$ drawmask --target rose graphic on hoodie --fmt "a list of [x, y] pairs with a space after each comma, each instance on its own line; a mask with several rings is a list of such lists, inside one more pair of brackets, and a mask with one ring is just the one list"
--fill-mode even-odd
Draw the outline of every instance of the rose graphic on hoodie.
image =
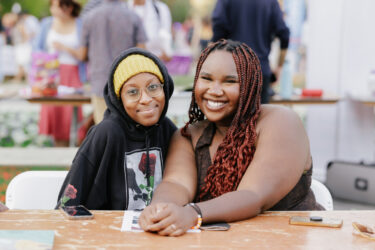
[[[141, 157], [141, 159], [138, 167], [141, 172], [145, 175], [147, 174], [147, 154], [145, 153], [143, 153]], [[154, 154], [152, 153], [150, 154], [149, 155], [149, 160], [150, 176], [154, 176], [155, 170], [156, 158], [158, 157]]]
[[65, 189], [64, 194], [64, 195], [61, 199], [61, 206], [64, 207], [66, 202], [70, 200], [70, 199], [74, 199], [76, 198], [77, 190], [73, 185], [69, 184], [68, 185]]
[[[150, 203], [153, 191], [154, 183], [154, 177], [156, 161], [157, 157], [155, 154], [151, 153], [150, 155], [149, 153], [149, 170], [148, 185], [146, 186], [142, 184], [139, 186], [141, 189], [146, 191], [148, 195], [148, 200], [147, 198], [146, 205]], [[146, 179], [147, 179], [147, 154], [143, 153], [141, 157], [141, 159], [138, 166], [139, 170], [144, 174]]]

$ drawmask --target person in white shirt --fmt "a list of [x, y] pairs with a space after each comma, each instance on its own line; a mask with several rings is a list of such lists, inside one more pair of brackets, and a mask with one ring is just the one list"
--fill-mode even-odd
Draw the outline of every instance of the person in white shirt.
[[161, 59], [165, 61], [170, 61], [172, 54], [172, 35], [171, 31], [172, 21], [171, 14], [168, 6], [164, 3], [158, 0], [129, 0], [128, 3], [129, 8], [136, 12], [138, 16], [142, 19], [143, 23], [147, 36], [149, 40], [146, 44], [146, 49], [150, 51], [156, 55]]
[[37, 18], [31, 15], [26, 12], [22, 12], [18, 14], [18, 19], [13, 34], [14, 43], [15, 47], [15, 59], [18, 67], [18, 71], [14, 79], [15, 83], [16, 82], [22, 81], [23, 78], [27, 79], [27, 72], [29, 69], [31, 59], [32, 43], [35, 37], [38, 32], [39, 26], [39, 22]]

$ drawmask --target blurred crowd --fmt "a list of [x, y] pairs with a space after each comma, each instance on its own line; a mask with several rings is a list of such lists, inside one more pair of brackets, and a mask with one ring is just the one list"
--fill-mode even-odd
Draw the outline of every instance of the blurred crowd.
[[[263, 84], [261, 101], [266, 104], [274, 93], [272, 86], [278, 81], [288, 48], [290, 32], [284, 21], [284, 15], [277, 0], [259, 0], [250, 2], [237, 0], [227, 1], [217, 1], [212, 13], [200, 18], [194, 12], [182, 23], [173, 23], [170, 8], [161, 0], [89, 0], [83, 7], [77, 0], [49, 0], [50, 15], [39, 20], [15, 3], [11, 12], [4, 14], [1, 19], [0, 60], [0, 83], [5, 75], [15, 82], [25, 81], [30, 85], [31, 93], [46, 95], [55, 95], [64, 91], [71, 93], [79, 93], [83, 91], [84, 84], [88, 82], [89, 90], [86, 94], [90, 95], [93, 110], [92, 119], [96, 125], [102, 120], [107, 107], [103, 97], [103, 90], [110, 74], [111, 65], [116, 57], [124, 50], [135, 47], [144, 48], [158, 56], [165, 64], [171, 75], [193, 75], [193, 61], [208, 44], [224, 38], [246, 43], [254, 50], [261, 63]], [[50, 106], [42, 105], [39, 123], [39, 133], [53, 137], [57, 145], [68, 145], [73, 106]], [[275, 68], [271, 70], [269, 56], [274, 38], [278, 38], [280, 51]], [[88, 127], [82, 126], [83, 130], [78, 134], [81, 142], [84, 137]], [[82, 109], [78, 109], [78, 122], [83, 123]]]
[[[192, 18], [188, 17], [183, 23], [176, 22], [172, 23], [170, 11], [167, 6], [160, 1], [140, 0], [129, 0], [125, 1], [129, 8], [139, 16], [144, 17], [144, 11], [147, 10], [153, 12], [151, 15], [147, 12], [147, 16], [154, 16], [151, 18], [141, 18], [148, 37], [147, 48], [156, 54], [166, 62], [172, 61], [169, 66], [174, 74], [185, 74], [189, 72], [191, 60], [195, 50], [199, 51], [206, 46], [212, 35], [211, 23], [209, 16], [202, 19], [202, 29], [198, 31], [198, 35], [194, 37], [194, 24]], [[35, 40], [40, 32], [41, 24], [43, 18], [39, 19], [31, 14], [17, 3], [13, 7], [11, 12], [5, 13], [0, 17], [0, 82], [4, 82], [4, 77], [8, 80], [16, 82], [28, 81], [27, 77], [30, 70], [33, 47], [35, 51]], [[79, 18], [82, 19], [91, 11], [107, 0], [88, 0], [79, 14]], [[195, 44], [202, 47], [196, 48], [191, 48]], [[185, 62], [189, 65], [177, 65]], [[158, 26], [159, 21], [164, 23]], [[144, 5], [149, 7], [138, 7]], [[149, 8], [152, 1], [152, 8]], [[186, 60], [181, 60], [182, 56]]]
[[2, 75], [14, 75], [14, 80], [18, 82], [23, 80], [26, 76], [28, 67], [31, 59], [32, 43], [39, 30], [39, 21], [35, 16], [31, 15], [25, 11], [21, 11], [17, 12], [5, 13], [1, 20], [2, 24], [0, 28], [2, 33], [1, 40], [1, 50], [3, 59], [2, 62]]
[[[1, 19], [0, 37], [0, 82], [7, 80], [18, 83], [25, 82], [30, 86], [31, 93], [46, 95], [54, 95], [63, 91], [72, 92], [82, 92], [84, 83], [88, 83], [92, 106], [93, 113], [86, 123], [80, 107], [78, 111], [78, 123], [83, 124], [79, 130], [78, 143], [84, 139], [89, 124], [93, 121], [97, 124], [103, 119], [103, 115], [107, 107], [103, 97], [103, 89], [107, 81], [111, 64], [116, 56], [123, 50], [133, 47], [140, 47], [149, 50], [165, 62], [169, 71], [172, 75], [183, 75], [190, 74], [194, 51], [199, 51], [206, 46], [212, 35], [209, 17], [204, 21], [201, 30], [194, 29], [194, 21], [190, 16], [182, 23], [172, 23], [172, 17], [168, 6], [163, 1], [147, 0], [90, 0], [82, 7], [76, 0], [49, 0], [50, 16], [39, 19], [21, 8], [19, 4], [14, 5], [11, 12], [4, 14]], [[52, 136], [56, 146], [67, 146], [69, 141], [73, 107], [69, 106], [60, 106], [42, 105], [39, 120], [39, 134]], [[202, 47], [194, 49], [193, 45]]]

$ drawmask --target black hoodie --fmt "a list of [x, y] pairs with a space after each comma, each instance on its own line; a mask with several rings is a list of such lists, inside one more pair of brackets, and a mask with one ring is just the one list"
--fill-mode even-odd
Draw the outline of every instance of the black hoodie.
[[[68, 174], [59, 193], [57, 207], [61, 206], [61, 200], [66, 205], [83, 205], [90, 209], [111, 210], [142, 209], [149, 203], [154, 189], [161, 181], [164, 164], [170, 140], [176, 129], [175, 125], [165, 116], [168, 108], [168, 102], [174, 90], [173, 82], [162, 62], [154, 55], [142, 49], [134, 48], [125, 51], [115, 60], [111, 68], [110, 76], [104, 89], [104, 96], [107, 106], [103, 121], [90, 129], [88, 135], [79, 149]], [[121, 100], [115, 95], [113, 83], [113, 75], [117, 66], [123, 59], [132, 54], [141, 54], [153, 60], [159, 67], [164, 79], [165, 106], [158, 123], [150, 127], [145, 127], [132, 120], [126, 113]]]

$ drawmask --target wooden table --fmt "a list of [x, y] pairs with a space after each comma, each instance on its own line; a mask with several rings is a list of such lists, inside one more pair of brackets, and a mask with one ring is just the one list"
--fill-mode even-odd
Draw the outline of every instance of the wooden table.
[[87, 104], [91, 103], [91, 100], [89, 96], [82, 95], [76, 94], [73, 94], [69, 95], [62, 95], [47, 97], [49, 96], [31, 96], [26, 98], [27, 101], [31, 103], [35, 103], [49, 105], [69, 105], [73, 106], [73, 113], [70, 130], [70, 136], [69, 143], [71, 147], [77, 146], [76, 145], [77, 141], [78, 121], [78, 107], [82, 106], [83, 104]]
[[332, 96], [312, 97], [293, 96], [290, 98], [286, 99], [276, 95], [271, 98], [270, 101], [271, 104], [293, 105], [299, 104], [300, 105], [323, 104], [333, 104], [337, 103], [340, 99], [339, 97]]
[[[95, 218], [91, 220], [67, 220], [59, 210], [10, 210], [0, 214], [0, 229], [15, 230], [55, 230], [54, 249], [124, 249], [128, 248], [151, 249], [185, 249], [189, 248], [198, 249], [236, 249], [240, 248], [247, 249], [338, 249], [375, 249], [375, 241], [370, 240], [353, 234], [352, 222], [355, 221], [375, 226], [375, 211], [327, 211], [305, 212], [270, 212], [242, 222], [231, 223], [231, 230], [224, 232], [204, 231], [200, 233], [190, 233], [176, 238], [164, 237], [149, 233], [133, 233], [120, 231], [124, 211], [93, 211]], [[317, 215], [338, 218], [342, 218], [344, 222], [342, 228], [328, 228], [288, 225], [290, 215]]]
[[47, 104], [52, 105], [71, 105], [77, 107], [78, 107], [84, 104], [90, 104], [91, 100], [89, 96], [76, 94], [71, 94], [73, 95], [68, 95], [48, 96], [31, 96], [26, 98], [27, 101], [31, 103]]

